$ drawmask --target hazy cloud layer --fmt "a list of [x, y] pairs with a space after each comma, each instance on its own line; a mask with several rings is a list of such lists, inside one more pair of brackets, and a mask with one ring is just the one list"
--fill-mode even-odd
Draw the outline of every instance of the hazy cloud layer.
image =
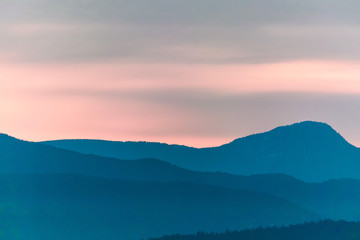
[[80, 1], [22, 0], [1, 0], [0, 5], [0, 42], [1, 60], [36, 62], [51, 61], [60, 62], [99, 61], [219, 63], [251, 63], [280, 61], [296, 59], [327, 59], [360, 60], [360, 17], [358, 13], [360, 2], [355, 0], [338, 1], [334, 0], [321, 1], [255, 0], [251, 1], [235, 0], [151, 0], [84, 0]]
[[129, 91], [123, 92], [107, 90], [107, 91], [72, 92], [75, 97], [83, 96], [99, 98], [112, 105], [115, 113], [122, 115], [120, 103], [125, 102], [136, 104], [143, 103], [148, 109], [141, 118], [145, 119], [149, 117], [156, 121], [162, 122], [162, 118], [177, 118], [182, 121], [165, 121], [170, 124], [153, 128], [143, 129], [141, 133], [150, 136], [198, 136], [216, 138], [230, 137], [235, 138], [258, 132], [265, 131], [278, 126], [306, 120], [311, 120], [329, 123], [344, 135], [352, 144], [358, 144], [358, 137], [360, 133], [358, 126], [360, 119], [360, 94], [340, 94], [283, 92], [236, 94], [214, 94], [214, 92], [194, 90], [190, 91], [173, 90], [161, 91]]
[[194, 146], [212, 146], [222, 144], [236, 138], [259, 132], [267, 131], [275, 127], [305, 120], [311, 120], [325, 122], [331, 125], [337, 130], [351, 143], [359, 146], [360, 94], [330, 93], [274, 92], [260, 93], [238, 93], [218, 92], [196, 89], [141, 89], [123, 90], [107, 88], [76, 88], [72, 89], [52, 88], [42, 88], [38, 87], [30, 92], [25, 89], [17, 96], [6, 91], [1, 94], [0, 101], [2, 121], [2, 131], [27, 139], [36, 140], [41, 140], [61, 138], [96, 138], [118, 140], [139, 140], [169, 142]]
[[360, 105], [360, 14], [360, 0], [305, 0], [301, 1], [281, 0], [65, 0], [0, 0], [0, 101], [1, 131], [30, 140], [61, 138], [101, 138], [119, 140], [144, 140], [161, 141], [199, 146], [214, 145], [256, 132], [266, 131], [276, 126], [306, 120], [315, 120], [329, 123], [343, 134], [350, 142], [360, 145]]

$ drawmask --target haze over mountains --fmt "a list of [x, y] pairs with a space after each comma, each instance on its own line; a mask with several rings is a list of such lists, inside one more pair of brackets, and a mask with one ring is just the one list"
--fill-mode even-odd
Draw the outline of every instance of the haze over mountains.
[[219, 171], [242, 175], [274, 173], [288, 174], [304, 181], [317, 182], [337, 178], [353, 178], [360, 179], [360, 149], [350, 144], [338, 133], [328, 125], [324, 123], [307, 121], [274, 129], [268, 132], [237, 139], [232, 142], [218, 147], [198, 149], [184, 146], [142, 142], [117, 142], [97, 140], [68, 140], [48, 141], [44, 143], [49, 145], [84, 153], [93, 154], [122, 159], [157, 158], [187, 169], [202, 171]]
[[[358, 149], [348, 143], [328, 125], [314, 122], [305, 122], [278, 128], [266, 133], [253, 135], [216, 148], [197, 149], [181, 146], [152, 143], [129, 143], [87, 140], [69, 140], [40, 143], [23, 141], [0, 133], [0, 192], [2, 196], [0, 203], [1, 210], [0, 233], [7, 239], [24, 239], [26, 235], [38, 240], [47, 239], [120, 239], [129, 240], [159, 236], [176, 233], [187, 234], [199, 231], [224, 231], [228, 229], [239, 230], [251, 227], [294, 224], [326, 218], [352, 220], [360, 220], [360, 180], [343, 178], [351, 176], [360, 179]], [[197, 166], [204, 164], [203, 170], [207, 169], [209, 160], [211, 167], [218, 166], [222, 172], [232, 163], [236, 167], [250, 165], [246, 170], [252, 176], [242, 176], [221, 172], [207, 172], [190, 170], [173, 165], [173, 161], [164, 161], [154, 158], [158, 156], [170, 156], [180, 154], [175, 160], [187, 163], [192, 159]], [[299, 169], [296, 173], [305, 177], [308, 171], [312, 180], [323, 180], [335, 176], [343, 179], [334, 179], [319, 183], [308, 183], [287, 175], [275, 173], [281, 170], [291, 173], [297, 165]], [[119, 154], [126, 156], [148, 156], [153, 157], [134, 160], [122, 160], [114, 157]], [[261, 169], [270, 171], [266, 174], [252, 175]], [[314, 168], [306, 169], [310, 164]], [[76, 151], [61, 148], [71, 148]], [[85, 151], [91, 154], [79, 153]]]
[[129, 161], [84, 154], [52, 147], [37, 143], [22, 141], [3, 135], [0, 142], [2, 157], [0, 163], [0, 173], [16, 174], [20, 173], [43, 174], [73, 174], [111, 179], [119, 179], [131, 181], [168, 182], [183, 182], [210, 185], [218, 187], [258, 192], [269, 194], [288, 200], [303, 208], [311, 211], [323, 217], [338, 219], [356, 220], [360, 213], [360, 180], [338, 180], [328, 181], [320, 184], [306, 183], [289, 176], [276, 174], [256, 175], [245, 177], [223, 173], [199, 172], [187, 170], [156, 159], [145, 159]]
[[36, 239], [70, 239], [74, 237], [81, 239], [98, 239], [106, 235], [106, 239], [136, 239], [173, 233], [191, 233], [199, 230], [212, 231], [223, 231], [228, 228], [239, 229], [261, 225], [287, 224], [319, 219], [319, 215], [304, 209], [285, 199], [264, 193], [245, 190], [240, 190], [206, 184], [208, 178], [215, 182], [217, 174], [202, 177], [202, 173], [193, 172], [173, 166], [160, 160], [150, 159], [127, 161], [77, 153], [40, 144], [23, 141], [4, 135], [0, 135], [0, 167], [1, 179], [0, 189], [2, 196], [0, 204], [4, 209], [0, 228], [7, 239], [23, 239], [27, 236], [32, 236]]
[[39, 240], [58, 239], [84, 239], [88, 240], [107, 239], [111, 240], [120, 239], [129, 240], [174, 233], [191, 233], [199, 231], [224, 231], [228, 229], [241, 229], [263, 225], [274, 225], [296, 223], [318, 219], [316, 215], [299, 207], [288, 201], [267, 194], [245, 191], [241, 191], [190, 183], [167, 183], [145, 182], [105, 179], [73, 175], [45, 174], [23, 174], [19, 175], [0, 175], [0, 189], [1, 197], [0, 204], [2, 208], [0, 224], [0, 229], [5, 239], [35, 239]]

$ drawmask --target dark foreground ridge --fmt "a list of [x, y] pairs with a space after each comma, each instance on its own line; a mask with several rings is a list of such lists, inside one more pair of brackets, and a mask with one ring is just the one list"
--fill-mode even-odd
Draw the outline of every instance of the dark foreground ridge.
[[278, 227], [264, 228], [260, 228], [252, 230], [236, 231], [228, 231], [224, 233], [207, 233], [199, 232], [193, 235], [173, 235], [149, 239], [152, 240], [360, 240], [360, 222], [352, 222], [338, 221], [324, 220], [326, 221], [315, 222], [298, 225], [292, 225], [288, 227], [276, 228]]

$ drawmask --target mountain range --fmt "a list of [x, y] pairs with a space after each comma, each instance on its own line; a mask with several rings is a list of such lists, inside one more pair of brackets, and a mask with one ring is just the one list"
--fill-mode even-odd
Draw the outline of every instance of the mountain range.
[[200, 181], [202, 173], [192, 172], [155, 159], [146, 159], [129, 161], [84, 154], [57, 148], [38, 143], [24, 141], [2, 134], [0, 138], [0, 192], [2, 197], [0, 201], [1, 216], [0, 231], [6, 239], [25, 239], [28, 235], [38, 240], [47, 239], [99, 239], [107, 235], [106, 239], [136, 239], [173, 233], [189, 233], [200, 230], [209, 231], [223, 231], [228, 228], [241, 229], [263, 225], [272, 225], [296, 223], [321, 218], [317, 214], [298, 206], [290, 201], [270, 194], [206, 184], [206, 180]]
[[[37, 143], [20, 140], [5, 134], [0, 134], [0, 193], [2, 197], [0, 201], [0, 238], [19, 240], [31, 236], [35, 239], [117, 239], [132, 240], [176, 233], [189, 234], [197, 231], [220, 232], [227, 229], [238, 230], [260, 226], [286, 225], [327, 218], [335, 219], [360, 220], [360, 181], [356, 174], [357, 170], [359, 149], [346, 142], [339, 134], [326, 124], [313, 122], [303, 122], [298, 124], [277, 128], [266, 133], [249, 136], [215, 148], [197, 149], [183, 146], [154, 143], [115, 142], [88, 140], [68, 140]], [[225, 156], [223, 161], [238, 161], [244, 164], [243, 158], [257, 159], [258, 166], [254, 163], [252, 168], [263, 169], [272, 162], [273, 170], [261, 174], [248, 168], [248, 175], [237, 175], [223, 169], [213, 171], [207, 170], [207, 162], [211, 159], [221, 166], [221, 159], [215, 156]], [[155, 159], [157, 153], [167, 157], [176, 153], [195, 157], [196, 164], [204, 164], [202, 172], [176, 166], [173, 161]], [[307, 182], [292, 176], [290, 165], [281, 168], [280, 163], [285, 161], [285, 156], [295, 155], [287, 161], [300, 166], [297, 173], [312, 181]], [[122, 160], [117, 157], [118, 153], [128, 158], [132, 153], [134, 157], [148, 156], [149, 158]], [[215, 155], [208, 159], [201, 159], [202, 154], [209, 156], [212, 150]], [[340, 162], [341, 155], [343, 164], [336, 173], [335, 168]], [[304, 169], [310, 164], [315, 166], [311, 169]], [[271, 157], [274, 152], [281, 158]], [[280, 169], [284, 170], [288, 175], [281, 173]], [[349, 176], [355, 179], [344, 178]]]
[[42, 142], [49, 145], [88, 154], [93, 154], [121, 159], [156, 158], [190, 170], [201, 171], [218, 171], [241, 175], [277, 173], [290, 175], [305, 181], [316, 182], [337, 178], [351, 178], [360, 179], [360, 149], [348, 143], [341, 135], [328, 125], [324, 123], [307, 121], [287, 126], [279, 127], [267, 132], [237, 139], [227, 144], [210, 148], [194, 148], [185, 146], [143, 142], [117, 142], [97, 140], [63, 140]]
[[263, 193], [235, 190], [191, 183], [170, 183], [148, 182], [105, 179], [67, 174], [19, 174], [15, 175], [1, 174], [0, 179], [0, 217], [0, 239], [13, 240], [33, 239], [40, 240], [80, 239], [91, 240], [103, 239], [112, 240], [120, 239], [127, 240], [139, 240], [143, 238], [158, 237], [167, 234], [178, 233], [187, 234], [199, 231], [224, 231], [228, 229], [243, 229], [251, 227], [297, 223], [318, 219], [317, 215], [305, 210], [286, 200]]

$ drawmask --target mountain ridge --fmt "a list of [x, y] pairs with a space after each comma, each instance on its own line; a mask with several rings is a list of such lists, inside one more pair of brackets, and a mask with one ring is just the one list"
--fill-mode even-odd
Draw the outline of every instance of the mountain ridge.
[[317, 182], [335, 178], [353, 178], [360, 179], [360, 172], [355, 170], [360, 168], [360, 149], [352, 145], [348, 142], [328, 124], [311, 121], [307, 121], [275, 128], [267, 132], [250, 135], [216, 147], [204, 148], [195, 148], [177, 145], [170, 145], [157, 143], [137, 142], [112, 142], [93, 140], [63, 140], [44, 142], [40, 143], [75, 151], [122, 159], [154, 158], [163, 160], [184, 168], [196, 171], [219, 171], [239, 175], [243, 175], [277, 173], [289, 175], [305, 181]]
[[96, 141], [100, 142], [119, 143], [131, 143], [150, 144], [154, 144], [171, 146], [178, 147], [184, 147], [194, 149], [207, 149], [220, 147], [226, 145], [231, 144], [240, 140], [259, 135], [266, 133], [270, 133], [274, 131], [285, 129], [291, 127], [297, 127], [297, 126], [313, 124], [315, 125], [327, 127], [329, 131], [330, 130], [336, 133], [342, 138], [349, 144], [357, 148], [360, 148], [352, 144], [343, 137], [340, 133], [335, 130], [328, 124], [324, 122], [320, 122], [316, 121], [307, 120], [305, 121], [298, 122], [291, 124], [276, 127], [264, 132], [255, 133], [247, 135], [243, 137], [236, 138], [232, 141], [215, 146], [203, 147], [198, 147], [181, 144], [161, 142], [144, 141], [138, 140], [140, 141], [125, 141], [117, 140], [95, 139], [79, 138], [69, 139], [59, 139], [39, 141], [37, 142], [42, 143], [47, 143], [61, 141]]
[[259, 135], [266, 134], [279, 133], [284, 132], [290, 129], [294, 130], [295, 129], [299, 129], [309, 131], [309, 128], [318, 128], [333, 134], [335, 136], [341, 138], [344, 142], [345, 143], [349, 144], [357, 148], [357, 147], [352, 144], [346, 140], [343, 136], [328, 124], [323, 122], [311, 121], [307, 120], [309, 121], [304, 121], [277, 127], [265, 132], [257, 133], [253, 134], [243, 137], [235, 139], [232, 141], [228, 143], [219, 146], [222, 146], [235, 143], [242, 140], [250, 137], [254, 137]]
[[30, 174], [57, 174], [66, 173], [111, 179], [119, 179], [135, 181], [162, 182], [189, 182], [233, 189], [261, 192], [282, 198], [291, 201], [304, 208], [326, 217], [353, 219], [359, 215], [360, 192], [352, 190], [360, 188], [360, 180], [347, 181], [341, 180], [331, 181], [319, 184], [307, 183], [293, 177], [282, 174], [260, 174], [249, 176], [241, 176], [220, 172], [200, 172], [189, 170], [161, 160], [156, 159], [122, 160], [92, 155], [88, 155], [36, 143], [7, 138], [9, 141], [0, 141], [0, 173], [19, 174]]
[[162, 182], [168, 183], [175, 182], [192, 183], [231, 189], [269, 194], [291, 202], [301, 207], [324, 217], [331, 217], [335, 219], [353, 219], [360, 215], [360, 190], [360, 180], [337, 180], [320, 183], [306, 183], [293, 177], [282, 174], [264, 174], [248, 176], [239, 176], [221, 172], [198, 172], [180, 168], [173, 164], [156, 159], [124, 160], [84, 154], [72, 151], [57, 148], [38, 143], [28, 142], [6, 137], [0, 141], [0, 173], [7, 174], [73, 174], [101, 178], [134, 181], [143, 181], [151, 183]]
[[0, 174], [0, 204], [2, 208], [0, 225], [1, 237], [14, 240], [27, 239], [28, 235], [37, 240], [57, 239], [112, 239], [137, 240], [142, 238], [173, 233], [193, 233], [199, 230], [208, 231], [224, 231], [228, 229], [241, 229], [263, 225], [271, 225], [290, 224], [319, 219], [319, 216], [294, 204], [288, 200], [267, 194], [243, 190], [228, 189], [214, 186], [193, 183], [149, 182], [97, 178], [70, 174]]

